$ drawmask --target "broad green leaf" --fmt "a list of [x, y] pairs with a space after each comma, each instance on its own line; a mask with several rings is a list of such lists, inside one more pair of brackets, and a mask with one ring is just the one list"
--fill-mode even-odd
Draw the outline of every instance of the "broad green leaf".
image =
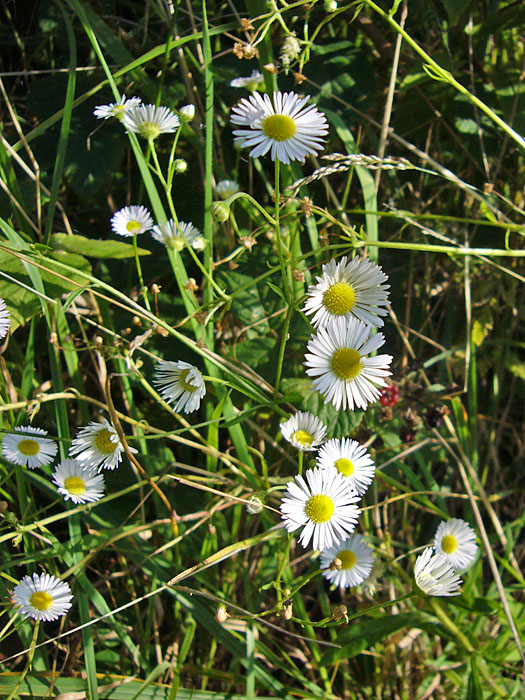
[[[133, 258], [135, 254], [133, 245], [116, 240], [106, 240], [92, 239], [76, 234], [72, 235], [68, 235], [64, 233], [56, 233], [51, 236], [51, 246], [55, 249], [63, 250], [89, 257], [98, 258], [109, 258], [114, 259]], [[139, 256], [144, 256], [152, 254], [148, 250], [141, 248], [137, 248], [137, 252]]]
[[[0, 270], [8, 275], [10, 279], [0, 276], [0, 298], [4, 299], [11, 315], [11, 327], [12, 331], [40, 312], [41, 306], [38, 295], [34, 290], [32, 282], [23, 264], [15, 254], [11, 254], [5, 250], [0, 250]], [[64, 294], [75, 290], [85, 283], [85, 278], [75, 273], [77, 269], [88, 273], [92, 271], [88, 261], [80, 255], [61, 250], [56, 250], [44, 255], [38, 255], [33, 257], [35, 264], [45, 266], [46, 270], [40, 269], [41, 278], [44, 283], [46, 295], [52, 299], [58, 299]], [[54, 259], [73, 268], [66, 274], [63, 269], [53, 266]], [[15, 247], [4, 241], [2, 245], [15, 251]], [[55, 270], [60, 277], [54, 274]]]

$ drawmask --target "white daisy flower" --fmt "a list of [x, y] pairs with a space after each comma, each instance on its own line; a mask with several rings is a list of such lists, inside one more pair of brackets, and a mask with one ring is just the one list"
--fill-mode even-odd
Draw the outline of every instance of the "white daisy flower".
[[284, 422], [279, 425], [284, 438], [300, 451], [315, 451], [323, 441], [327, 429], [320, 419], [308, 412], [298, 412]]
[[240, 191], [240, 187], [235, 181], [229, 180], [222, 180], [215, 185], [214, 189], [217, 196], [224, 200], [235, 194]]
[[103, 497], [104, 481], [103, 476], [99, 475], [94, 467], [88, 466], [75, 459], [65, 459], [57, 466], [53, 476], [53, 482], [57, 485], [59, 493], [61, 493], [66, 501], [71, 499], [76, 504], [81, 504], [96, 501]]
[[124, 117], [125, 113], [138, 107], [141, 103], [141, 99], [137, 97], [133, 97], [128, 99], [123, 95], [118, 102], [105, 105], [96, 106], [94, 110], [94, 116], [100, 119], [107, 119], [113, 117], [121, 121]]
[[200, 372], [195, 366], [183, 361], [168, 361], [160, 360], [156, 371], [156, 375], [153, 380], [157, 386], [162, 397], [168, 404], [174, 404], [174, 411], [178, 412], [191, 413], [199, 408], [201, 400], [206, 392], [204, 381]]
[[307, 314], [314, 314], [312, 321], [315, 328], [327, 325], [330, 320], [343, 316], [354, 316], [370, 326], [380, 327], [385, 324], [380, 317], [387, 314], [385, 307], [388, 302], [388, 285], [382, 284], [389, 279], [381, 268], [369, 260], [358, 257], [349, 262], [344, 256], [338, 263], [334, 259], [322, 266], [322, 276], [317, 278], [317, 284], [309, 287], [306, 302], [303, 311]]
[[206, 244], [205, 238], [193, 224], [185, 222], [175, 222], [172, 218], [163, 224], [153, 226], [151, 234], [155, 240], [176, 251], [180, 251], [185, 247], [185, 243], [184, 239], [186, 239], [187, 243], [196, 250], [202, 250]]
[[391, 374], [388, 368], [393, 358], [389, 355], [366, 356], [384, 345], [385, 339], [381, 332], [369, 338], [371, 328], [354, 317], [341, 317], [335, 319], [327, 326], [319, 329], [308, 343], [305, 358], [306, 373], [314, 378], [313, 385], [323, 395], [325, 403], [331, 402], [336, 409], [351, 410], [355, 407], [366, 409], [368, 403], [374, 402], [380, 397], [380, 391], [375, 385], [386, 386], [385, 377]]
[[[336, 586], [347, 588], [359, 585], [368, 578], [372, 570], [374, 559], [371, 549], [360, 534], [353, 534], [339, 544], [321, 552], [320, 559], [320, 568], [324, 569], [323, 576]], [[341, 565], [334, 565], [334, 560], [339, 560]]]
[[[102, 469], [115, 469], [119, 464], [121, 460], [123, 449], [115, 429], [107, 420], [103, 418], [103, 423], [92, 421], [86, 426], [79, 429], [76, 436], [72, 441], [69, 452], [69, 456], [94, 469], [98, 469], [99, 473]], [[136, 452], [135, 448], [130, 448], [131, 452]]]
[[158, 137], [161, 133], [170, 133], [176, 131], [180, 123], [179, 117], [172, 112], [168, 107], [164, 106], [156, 107], [152, 104], [142, 105], [132, 110], [125, 113], [122, 122], [129, 131], [140, 134], [144, 139], [153, 140]]
[[360, 499], [344, 476], [335, 470], [323, 470], [316, 468], [305, 472], [306, 481], [301, 475], [295, 475], [295, 482], [291, 481], [287, 484], [288, 497], [282, 500], [280, 508], [287, 532], [292, 532], [305, 525], [299, 539], [305, 548], [313, 537], [313, 549], [321, 551], [338, 544], [354, 531], [360, 512], [359, 508], [355, 505]]
[[374, 477], [375, 466], [365, 447], [361, 446], [358, 442], [347, 438], [340, 439], [330, 439], [320, 449], [317, 456], [317, 466], [322, 469], [335, 468], [348, 479], [355, 491], [361, 496], [366, 492]]
[[153, 221], [149, 212], [144, 206], [138, 206], [134, 205], [123, 208], [114, 214], [111, 220], [111, 227], [114, 233], [123, 236], [128, 237], [144, 233], [153, 228]]
[[307, 155], [314, 154], [324, 148], [325, 136], [328, 132], [328, 125], [325, 117], [314, 105], [304, 108], [311, 96], [301, 98], [293, 92], [288, 93], [274, 92], [272, 102], [268, 95], [255, 92], [248, 98], [244, 98], [232, 110], [231, 123], [245, 127], [233, 131], [234, 141], [241, 147], [251, 148], [250, 156], [257, 157], [266, 154], [269, 150], [272, 159], [287, 164], [295, 160], [303, 162]]
[[477, 546], [475, 542], [475, 532], [463, 519], [453, 518], [449, 520], [441, 522], [437, 529], [434, 540], [434, 545], [436, 552], [443, 555], [454, 570], [463, 569], [467, 568], [475, 558], [477, 550]]
[[417, 557], [414, 569], [414, 575], [417, 586], [426, 594], [432, 596], [453, 596], [458, 595], [462, 592], [458, 588], [462, 583], [461, 579], [450, 565], [442, 554], [434, 552], [432, 547], [425, 549], [421, 555]]
[[2, 454], [5, 459], [17, 465], [24, 465], [31, 469], [46, 465], [52, 462], [57, 452], [57, 445], [53, 440], [43, 437], [48, 434], [44, 429], [29, 426], [15, 428], [16, 433], [9, 433], [4, 436], [2, 443]]
[[8, 311], [4, 300], [0, 298], [0, 340], [2, 340], [7, 334], [10, 328], [10, 315]]
[[26, 618], [30, 617], [36, 620], [52, 621], [65, 614], [71, 606], [72, 594], [68, 584], [55, 577], [48, 574], [37, 575], [35, 572], [31, 577], [27, 575], [15, 586], [12, 596], [16, 604], [20, 607], [18, 612]]
[[237, 88], [246, 88], [250, 90], [255, 90], [258, 85], [264, 81], [263, 75], [258, 70], [254, 69], [250, 76], [236, 78], [230, 81], [230, 86]]

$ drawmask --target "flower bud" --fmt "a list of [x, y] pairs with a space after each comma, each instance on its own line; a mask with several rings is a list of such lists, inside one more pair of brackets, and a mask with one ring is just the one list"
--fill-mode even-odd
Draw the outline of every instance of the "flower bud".
[[326, 12], [331, 13], [336, 11], [338, 7], [338, 4], [336, 0], [325, 0], [324, 4], [324, 8]]
[[249, 501], [246, 505], [247, 512], [250, 514], [257, 514], [261, 512], [263, 508], [263, 504], [259, 498], [255, 496], [251, 496], [248, 500]]
[[218, 222], [223, 223], [227, 221], [229, 217], [230, 213], [230, 207], [223, 202], [214, 202], [211, 207], [211, 213], [214, 220]]
[[175, 173], [179, 174], [183, 174], [187, 171], [188, 167], [187, 161], [183, 159], [176, 159], [173, 163]]
[[180, 118], [181, 122], [186, 123], [192, 121], [195, 115], [195, 106], [191, 103], [180, 108], [178, 113]]

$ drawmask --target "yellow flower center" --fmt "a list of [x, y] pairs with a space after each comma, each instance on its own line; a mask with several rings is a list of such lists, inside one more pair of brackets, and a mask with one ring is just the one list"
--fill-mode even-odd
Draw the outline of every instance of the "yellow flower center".
[[453, 535], [449, 534], [443, 537], [441, 544], [443, 551], [447, 554], [453, 554], [458, 547], [458, 541]]
[[306, 431], [302, 430], [298, 430], [293, 433], [291, 437], [302, 446], [309, 447], [313, 444], [314, 437], [312, 434]]
[[40, 448], [39, 444], [35, 440], [29, 439], [23, 439], [18, 444], [18, 451], [27, 456], [34, 456], [40, 452]]
[[102, 428], [96, 435], [94, 439], [94, 444], [97, 449], [101, 452], [105, 454], [112, 454], [114, 453], [118, 443], [117, 442], [113, 442], [111, 438], [114, 437], [114, 433], [110, 432], [107, 428]]
[[350, 569], [354, 567], [357, 561], [357, 558], [354, 552], [350, 550], [343, 550], [337, 554], [337, 558], [341, 561], [341, 569]]
[[346, 380], [353, 379], [359, 375], [363, 366], [361, 356], [358, 351], [352, 348], [341, 348], [336, 350], [331, 359], [331, 368], [334, 373], [339, 379]]
[[120, 120], [122, 120], [125, 113], [125, 109], [124, 105], [117, 105], [112, 108], [113, 115], [114, 117]]
[[197, 390], [197, 387], [185, 380], [190, 372], [189, 368], [180, 372], [179, 381], [184, 390], [192, 393]]
[[326, 522], [330, 520], [334, 512], [335, 507], [332, 499], [325, 495], [320, 494], [312, 497], [307, 501], [305, 508], [305, 513], [311, 521], [318, 524]]
[[323, 295], [323, 304], [331, 314], [339, 316], [347, 313], [353, 308], [355, 301], [355, 294], [354, 290], [349, 284], [342, 282], [338, 282], [330, 287]]
[[32, 593], [29, 599], [29, 602], [32, 607], [40, 611], [44, 611], [49, 609], [53, 602], [53, 598], [48, 592], [44, 591], [37, 591]]
[[64, 482], [64, 486], [70, 494], [77, 496], [84, 494], [86, 490], [86, 486], [84, 481], [81, 477], [75, 476], [71, 476], [66, 478]]
[[262, 124], [262, 130], [266, 136], [275, 141], [286, 141], [293, 137], [296, 131], [296, 126], [294, 120], [288, 116], [276, 114], [265, 118]]
[[335, 461], [335, 466], [339, 472], [345, 476], [351, 476], [354, 472], [354, 465], [352, 461], [345, 458], [341, 458]]
[[141, 224], [137, 221], [135, 220], [131, 220], [126, 223], [126, 227], [127, 231], [134, 234], [141, 230]]
[[155, 122], [144, 122], [138, 126], [139, 132], [142, 137], [149, 140], [153, 140], [158, 137], [161, 132], [160, 126]]

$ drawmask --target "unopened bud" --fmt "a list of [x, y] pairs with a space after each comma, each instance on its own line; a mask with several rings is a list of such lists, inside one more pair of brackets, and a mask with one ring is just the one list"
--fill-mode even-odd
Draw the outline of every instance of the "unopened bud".
[[331, 13], [336, 11], [338, 7], [338, 4], [336, 0], [325, 0], [324, 4], [324, 8], [326, 12]]
[[287, 64], [291, 61], [295, 59], [299, 56], [301, 50], [300, 45], [296, 37], [290, 34], [284, 41], [282, 45], [280, 58], [283, 62], [283, 64]]
[[192, 121], [195, 115], [195, 106], [191, 103], [180, 108], [178, 112], [181, 122], [186, 123]]
[[261, 512], [263, 508], [262, 502], [259, 498], [255, 496], [251, 496], [246, 504], [246, 509], [249, 514], [257, 514]]
[[175, 173], [179, 174], [183, 174], [187, 171], [188, 167], [187, 161], [183, 159], [176, 159], [173, 163], [173, 165]]
[[230, 215], [230, 207], [223, 202], [214, 202], [211, 207], [211, 213], [214, 220], [223, 223], [227, 221]]

